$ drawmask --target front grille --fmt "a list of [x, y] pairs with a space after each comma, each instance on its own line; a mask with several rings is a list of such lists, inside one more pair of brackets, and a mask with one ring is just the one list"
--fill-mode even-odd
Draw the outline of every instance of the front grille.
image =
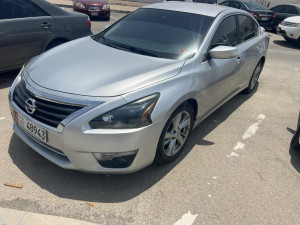
[[[13, 98], [17, 105], [27, 114], [31, 117], [43, 123], [55, 128], [59, 125], [59, 123], [73, 113], [83, 108], [83, 106], [72, 105], [63, 103], [58, 103], [49, 101], [36, 97], [30, 92], [26, 89], [26, 85], [24, 80], [22, 79], [19, 84], [15, 87]], [[28, 113], [25, 107], [25, 103], [28, 98], [33, 98], [36, 103], [36, 109], [32, 115]]]
[[89, 9], [87, 10], [94, 11], [100, 11], [101, 9], [101, 7], [90, 6], [86, 7]]

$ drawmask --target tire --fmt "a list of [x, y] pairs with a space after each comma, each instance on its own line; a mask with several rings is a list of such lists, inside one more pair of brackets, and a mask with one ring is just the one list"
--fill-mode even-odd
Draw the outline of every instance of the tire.
[[291, 144], [291, 146], [295, 149], [300, 150], [299, 137], [300, 139], [300, 125], [299, 125], [297, 130], [295, 134], [292, 139]]
[[[176, 109], [170, 117], [167, 122], [160, 136], [158, 144], [155, 158], [155, 162], [160, 164], [164, 164], [172, 161], [176, 159], [184, 149], [191, 132], [192, 128], [194, 124], [194, 110], [190, 104], [184, 104]], [[185, 125], [181, 129], [177, 127], [179, 125]], [[178, 124], [175, 130], [174, 127], [176, 123]]]
[[258, 84], [258, 80], [263, 67], [263, 63], [262, 60], [260, 60], [255, 68], [254, 72], [253, 73], [248, 86], [248, 87], [243, 91], [247, 94], [251, 93], [255, 88]]
[[47, 47], [46, 50], [47, 51], [57, 46], [67, 42], [66, 40], [56, 40], [52, 41]]

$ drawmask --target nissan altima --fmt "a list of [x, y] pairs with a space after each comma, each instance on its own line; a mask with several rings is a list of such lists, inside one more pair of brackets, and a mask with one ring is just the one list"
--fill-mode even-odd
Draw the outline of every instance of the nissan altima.
[[155, 161], [159, 163], [167, 163], [175, 159], [184, 149], [193, 128], [224, 103], [241, 91], [252, 92], [258, 84], [258, 80], [264, 65], [269, 42], [269, 37], [249, 13], [236, 9], [216, 5], [174, 2], [148, 5], [128, 15], [98, 34], [66, 43], [32, 59], [20, 72], [11, 87], [9, 98], [15, 133], [29, 146], [44, 157], [63, 168], [98, 173], [129, 173], [142, 169]]

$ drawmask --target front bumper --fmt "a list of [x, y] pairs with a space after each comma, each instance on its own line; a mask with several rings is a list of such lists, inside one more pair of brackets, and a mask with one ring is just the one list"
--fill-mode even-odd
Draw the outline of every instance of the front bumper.
[[[135, 172], [151, 164], [155, 157], [158, 141], [166, 120], [162, 120], [145, 127], [134, 129], [91, 129], [87, 122], [91, 119], [91, 112], [89, 111], [84, 113], [71, 121], [61, 130], [50, 129], [47, 125], [43, 124], [31, 117], [20, 108], [10, 97], [10, 105], [11, 115], [15, 111], [22, 115], [33, 122], [47, 130], [48, 136], [47, 144], [41, 142], [34, 137], [21, 126], [17, 123], [14, 123], [13, 128], [16, 134], [29, 146], [41, 155], [57, 165], [63, 168], [95, 173], [118, 173], [118, 174]], [[123, 153], [137, 150], [137, 153], [131, 165], [125, 168], [110, 168], [101, 166], [92, 153]], [[14, 88], [9, 92], [11, 97], [14, 89]]]
[[282, 35], [282, 36], [287, 38], [291, 40], [297, 41], [300, 37], [300, 27], [292, 27], [284, 26], [280, 24], [278, 27], [277, 32]]

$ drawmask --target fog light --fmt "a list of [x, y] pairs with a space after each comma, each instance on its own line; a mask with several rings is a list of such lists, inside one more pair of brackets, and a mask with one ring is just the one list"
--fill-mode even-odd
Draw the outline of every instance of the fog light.
[[139, 150], [135, 150], [133, 151], [124, 152], [118, 153], [93, 153], [94, 156], [98, 162], [102, 167], [111, 168], [125, 168], [129, 167], [132, 163], [138, 151]]

